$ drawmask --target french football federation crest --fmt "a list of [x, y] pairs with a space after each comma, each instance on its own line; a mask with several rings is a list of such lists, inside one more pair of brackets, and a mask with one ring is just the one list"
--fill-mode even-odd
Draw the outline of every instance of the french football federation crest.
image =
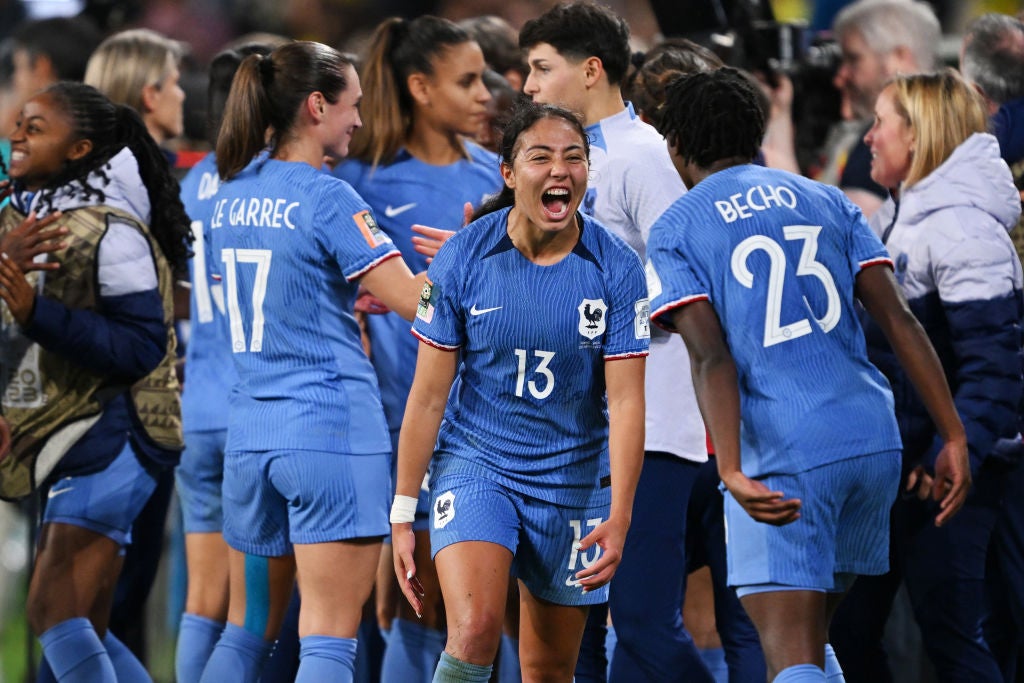
[[455, 497], [453, 492], [449, 491], [438, 496], [434, 503], [434, 529], [443, 529], [453, 519], [455, 514], [454, 499]]
[[602, 299], [593, 300], [591, 299], [584, 299], [578, 307], [580, 315], [579, 322], [579, 333], [589, 339], [593, 339], [603, 334], [606, 329], [606, 320], [607, 306]]

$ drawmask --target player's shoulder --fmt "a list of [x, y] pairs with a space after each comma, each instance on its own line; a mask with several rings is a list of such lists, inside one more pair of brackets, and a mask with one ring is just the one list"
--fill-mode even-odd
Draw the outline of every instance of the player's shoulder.
[[634, 249], [620, 236], [606, 227], [598, 220], [590, 215], [579, 212], [578, 216], [582, 221], [582, 228], [581, 239], [585, 247], [595, 254], [601, 261], [625, 259], [639, 263], [639, 257]]

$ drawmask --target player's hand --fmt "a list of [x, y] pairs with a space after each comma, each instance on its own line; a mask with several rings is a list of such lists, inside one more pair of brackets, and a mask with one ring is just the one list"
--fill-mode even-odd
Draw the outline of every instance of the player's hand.
[[397, 523], [392, 525], [392, 552], [397, 581], [403, 593], [418, 617], [422, 618], [423, 605], [422, 600], [425, 592], [419, 579], [416, 574], [416, 568], [414, 558], [414, 553], [416, 542], [411, 523]]
[[584, 593], [602, 587], [612, 579], [622, 558], [622, 551], [629, 523], [614, 518], [610, 518], [600, 524], [580, 541], [578, 549], [581, 553], [586, 551], [596, 544], [601, 548], [601, 552], [597, 560], [591, 566], [577, 572], [574, 577], [579, 581]]
[[11, 437], [9, 424], [7, 422], [3, 417], [0, 417], [0, 462], [9, 454], [11, 443]]
[[785, 499], [782, 491], [772, 491], [761, 482], [748, 477], [741, 472], [736, 472], [723, 479], [724, 484], [733, 497], [751, 517], [760, 522], [781, 526], [792, 522], [800, 517], [801, 500], [795, 498]]
[[430, 227], [423, 225], [415, 224], [411, 226], [412, 231], [419, 234], [412, 237], [412, 242], [417, 252], [428, 257], [426, 262], [430, 263], [440, 248], [455, 232], [453, 231]]
[[939, 502], [940, 511], [935, 520], [936, 526], [941, 526], [960, 510], [965, 501], [971, 487], [971, 476], [968, 451], [966, 440], [949, 442], [945, 444], [937, 457], [935, 465], [935, 475], [932, 482], [931, 495], [934, 500]]
[[31, 212], [19, 225], [0, 239], [0, 251], [7, 254], [24, 273], [34, 270], [54, 270], [60, 267], [59, 262], [34, 262], [35, 257], [40, 254], [55, 252], [67, 246], [61, 239], [69, 232], [65, 227], [46, 229], [61, 217], [61, 212], [56, 212], [38, 221], [35, 212]]
[[354, 307], [354, 311], [369, 314], [384, 314], [389, 313], [391, 309], [364, 287], [360, 286], [358, 292]]
[[32, 287], [28, 282], [24, 274], [7, 254], [0, 252], [0, 297], [7, 305], [14, 319], [23, 327], [31, 320], [35, 302], [35, 294]]

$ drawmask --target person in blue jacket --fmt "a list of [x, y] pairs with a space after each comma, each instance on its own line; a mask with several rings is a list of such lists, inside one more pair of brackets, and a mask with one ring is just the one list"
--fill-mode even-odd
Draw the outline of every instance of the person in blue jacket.
[[[870, 221], [895, 263], [895, 274], [912, 310], [937, 351], [966, 431], [974, 486], [960, 514], [948, 524], [934, 525], [937, 511], [931, 502], [903, 496], [894, 506], [890, 574], [857, 581], [852, 590], [853, 599], [835, 616], [835, 646], [841, 662], [854, 673], [850, 680], [884, 681], [890, 676], [880, 642], [884, 623], [901, 576], [907, 588], [926, 650], [941, 681], [1002, 681], [1002, 674], [982, 632], [988, 616], [984, 588], [988, 545], [998, 516], [1003, 469], [993, 454], [1001, 439], [1013, 439], [1018, 432], [1018, 412], [1024, 388], [1021, 371], [1021, 325], [1024, 308], [1021, 264], [1008, 233], [1021, 216], [1020, 199], [995, 137], [987, 133], [988, 117], [981, 95], [957, 73], [949, 69], [938, 73], [897, 77], [883, 89], [875, 105], [875, 123], [864, 138], [872, 153], [872, 176], [892, 194]], [[942, 444], [927, 411], [876, 325], [865, 325], [869, 356], [891, 382], [903, 445], [903, 477], [910, 482], [932, 467]]]
[[37, 484], [45, 494], [45, 513], [26, 606], [29, 624], [42, 643], [46, 670], [59, 681], [149, 681], [139, 662], [107, 629], [114, 588], [134, 520], [156, 486], [157, 475], [181, 449], [180, 412], [176, 379], [173, 372], [172, 272], [186, 267], [189, 225], [167, 164], [136, 113], [113, 103], [92, 87], [63, 81], [26, 102], [11, 140], [10, 174], [14, 184], [11, 202], [0, 214], [0, 231], [10, 238], [12, 227], [26, 215], [56, 215], [64, 232], [59, 249], [51, 257], [60, 267], [25, 275], [12, 256], [0, 258], [0, 296], [3, 300], [3, 408], [12, 428], [12, 451], [2, 462], [0, 480], [5, 498], [24, 496]]

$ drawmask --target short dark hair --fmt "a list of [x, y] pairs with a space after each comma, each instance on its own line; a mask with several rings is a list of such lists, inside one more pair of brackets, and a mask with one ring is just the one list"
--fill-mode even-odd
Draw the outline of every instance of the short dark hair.
[[710, 72], [700, 72], [680, 77], [667, 86], [665, 105], [658, 118], [659, 130], [681, 158], [702, 168], [709, 168], [715, 161], [731, 158], [754, 159], [758, 153], [766, 130], [767, 114], [755, 83], [736, 68], [724, 67]]
[[521, 49], [527, 50], [541, 43], [551, 44], [562, 56], [578, 61], [593, 57], [599, 58], [611, 84], [617, 85], [622, 83], [630, 63], [629, 29], [627, 23], [610, 9], [592, 2], [579, 0], [568, 4], [559, 4], [538, 17], [527, 22], [520, 31], [519, 44]]
[[84, 77], [86, 66], [90, 56], [102, 41], [103, 35], [91, 20], [83, 16], [75, 17], [56, 17], [25, 22], [18, 27], [12, 35], [12, 41], [15, 49], [21, 49], [27, 52], [33, 64], [39, 56], [46, 56], [52, 64], [57, 80], [82, 81]]

